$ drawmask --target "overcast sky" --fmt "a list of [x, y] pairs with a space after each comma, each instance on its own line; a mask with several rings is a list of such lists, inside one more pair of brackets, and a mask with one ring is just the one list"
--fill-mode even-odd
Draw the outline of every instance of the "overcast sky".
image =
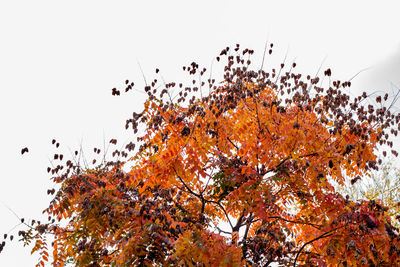
[[[255, 65], [260, 63], [264, 45], [267, 40], [274, 43], [274, 54], [266, 62], [267, 69], [281, 62], [286, 54], [289, 62], [296, 59], [298, 70], [305, 74], [314, 74], [323, 61], [323, 68], [331, 67], [335, 78], [345, 80], [364, 68], [370, 68], [359, 74], [353, 81], [353, 92], [363, 89], [389, 91], [395, 86], [400, 86], [400, 39], [397, 1], [342, 1], [174, 1], [109, 1], [5, 0], [0, 2], [0, 177], [0, 233], [8, 233], [19, 221], [5, 206], [9, 207], [21, 217], [36, 218], [46, 206], [51, 198], [46, 196], [46, 191], [51, 185], [46, 169], [56, 149], [51, 144], [51, 139], [55, 137], [61, 144], [59, 150], [69, 156], [69, 149], [73, 150], [81, 145], [88, 151], [113, 137], [119, 137], [124, 142], [130, 137], [124, 130], [125, 119], [134, 111], [139, 111], [144, 100], [143, 94], [135, 92], [119, 97], [111, 97], [111, 88], [121, 86], [126, 79], [134, 80], [140, 90], [143, 80], [138, 61], [146, 77], [154, 78], [156, 67], [160, 68], [163, 76], [167, 81], [178, 81], [186, 78], [181, 70], [182, 66], [194, 61], [208, 68], [213, 59], [222, 48], [238, 44], [256, 50]], [[37, 262], [19, 242], [9, 242], [0, 256], [0, 266], [32, 266]], [[29, 153], [21, 156], [20, 151], [25, 146], [29, 147]], [[218, 64], [214, 71], [218, 74]], [[14, 229], [10, 234], [18, 234]]]

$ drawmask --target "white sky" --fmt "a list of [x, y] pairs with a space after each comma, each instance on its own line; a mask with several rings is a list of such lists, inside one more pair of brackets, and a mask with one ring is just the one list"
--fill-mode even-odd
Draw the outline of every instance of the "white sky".
[[[102, 147], [104, 136], [107, 143], [111, 137], [119, 137], [126, 141], [128, 136], [124, 131], [125, 119], [134, 111], [139, 111], [145, 97], [137, 92], [118, 97], [111, 97], [111, 88], [123, 85], [127, 78], [139, 85], [143, 84], [142, 76], [137, 63], [139, 61], [148, 80], [154, 78], [154, 71], [157, 66], [167, 81], [186, 79], [180, 67], [194, 61], [208, 68], [213, 58], [226, 46], [238, 44], [257, 50], [253, 62], [259, 65], [266, 38], [275, 44], [273, 57], [267, 60], [267, 69], [282, 61], [287, 50], [289, 63], [295, 58], [300, 72], [314, 74], [325, 57], [324, 68], [331, 67], [335, 78], [346, 80], [362, 69], [372, 67], [358, 76], [353, 82], [353, 91], [361, 88], [390, 91], [390, 82], [400, 86], [400, 39], [397, 1], [342, 1], [149, 1], [75, 1], [37, 0], [33, 1], [7, 0], [0, 2], [0, 149], [1, 174], [0, 201], [11, 208], [21, 217], [36, 218], [51, 200], [46, 195], [46, 190], [52, 186], [45, 170], [56, 149], [51, 146], [51, 139], [56, 138], [61, 144], [61, 151], [68, 155], [68, 149], [75, 150], [82, 142], [84, 149], [92, 151], [94, 145]], [[0, 266], [32, 266], [37, 262], [19, 242], [9, 242], [0, 256]], [[0, 204], [0, 233], [8, 232], [19, 222], [10, 211]], [[20, 149], [29, 146], [30, 153], [21, 156]], [[218, 64], [213, 67], [217, 74]], [[17, 230], [9, 233], [17, 235]]]

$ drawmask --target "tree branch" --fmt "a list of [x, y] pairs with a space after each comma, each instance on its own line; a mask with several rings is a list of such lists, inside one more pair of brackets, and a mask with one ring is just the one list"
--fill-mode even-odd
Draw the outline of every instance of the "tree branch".
[[345, 227], [345, 225], [337, 228], [336, 228], [324, 233], [321, 235], [309, 241], [304, 244], [303, 245], [297, 253], [293, 264], [293, 267], [296, 267], [296, 263], [299, 256], [301, 252], [307, 245], [312, 243], [320, 239], [328, 237], [333, 235], [332, 231], [333, 232], [341, 228]]

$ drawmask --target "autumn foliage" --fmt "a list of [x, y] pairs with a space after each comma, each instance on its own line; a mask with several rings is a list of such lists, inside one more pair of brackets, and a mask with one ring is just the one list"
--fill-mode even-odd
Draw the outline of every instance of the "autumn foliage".
[[[57, 267], [69, 262], [82, 266], [266, 266], [272, 263], [288, 266], [400, 266], [400, 247], [398, 229], [394, 227], [387, 208], [378, 200], [355, 202], [337, 192], [333, 184], [343, 184], [344, 178], [349, 176], [354, 184], [371, 170], [380, 170], [376, 153], [381, 145], [392, 146], [390, 134], [397, 135], [400, 116], [392, 113], [386, 106], [388, 95], [378, 97], [372, 106], [372, 98], [366, 94], [353, 98], [345, 93], [351, 82], [332, 81], [330, 68], [321, 76], [312, 77], [294, 73], [295, 64], [269, 72], [252, 68], [250, 59], [254, 51], [237, 47], [224, 49], [216, 60], [226, 60], [224, 79], [221, 83], [205, 78], [206, 71], [194, 63], [184, 68], [194, 79], [190, 87], [174, 83], [161, 84], [156, 79], [144, 88], [148, 98], [141, 113], [134, 113], [125, 126], [139, 136], [123, 150], [113, 152], [114, 159], [85, 169], [76, 161], [57, 158], [59, 166], [49, 169], [58, 188], [47, 191], [55, 196], [44, 212], [50, 217], [47, 223], [26, 223], [29, 227], [19, 232], [21, 239], [33, 245], [33, 250], [41, 254], [41, 262], [50, 261]], [[127, 80], [125, 91], [131, 90], [134, 85]], [[114, 88], [113, 95], [119, 95], [120, 91]], [[112, 139], [111, 146], [118, 140]]]

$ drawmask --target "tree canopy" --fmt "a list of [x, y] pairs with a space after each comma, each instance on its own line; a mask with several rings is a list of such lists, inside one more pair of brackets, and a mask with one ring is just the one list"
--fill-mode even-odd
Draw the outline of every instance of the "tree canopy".
[[[24, 222], [27, 228], [18, 232], [24, 243], [33, 243], [33, 251], [41, 255], [39, 266], [50, 260], [57, 267], [69, 262], [82, 266], [169, 266], [267, 266], [272, 263], [288, 266], [363, 266], [392, 266], [400, 264], [400, 247], [398, 231], [389, 215], [389, 210], [380, 199], [354, 201], [339, 193], [332, 183], [342, 184], [347, 176], [355, 183], [372, 170], [379, 170], [380, 164], [376, 154], [380, 146], [392, 147], [391, 136], [398, 134], [400, 115], [390, 111], [387, 94], [373, 99], [365, 93], [353, 98], [346, 93], [352, 82], [333, 80], [330, 68], [319, 76], [304, 76], [294, 72], [296, 64], [284, 65], [268, 72], [251, 65], [253, 50], [237, 47], [223, 49], [216, 59], [225, 61], [223, 81], [217, 82], [207, 75], [207, 70], [194, 62], [182, 69], [194, 78], [192, 84], [164, 83], [155, 79], [143, 89], [148, 95], [141, 113], [134, 113], [126, 122], [126, 127], [138, 137], [123, 149], [113, 151], [114, 159], [84, 168], [77, 159], [78, 151], [72, 159], [63, 159], [63, 155], [56, 154], [54, 158], [59, 164], [48, 169], [57, 187], [47, 191], [55, 197], [44, 211], [49, 217], [47, 222]], [[134, 84], [127, 79], [125, 93], [134, 88]], [[121, 89], [113, 88], [112, 94], [119, 97]], [[109, 144], [116, 145], [118, 140], [111, 139]], [[95, 148], [94, 153], [101, 154], [101, 149]]]

